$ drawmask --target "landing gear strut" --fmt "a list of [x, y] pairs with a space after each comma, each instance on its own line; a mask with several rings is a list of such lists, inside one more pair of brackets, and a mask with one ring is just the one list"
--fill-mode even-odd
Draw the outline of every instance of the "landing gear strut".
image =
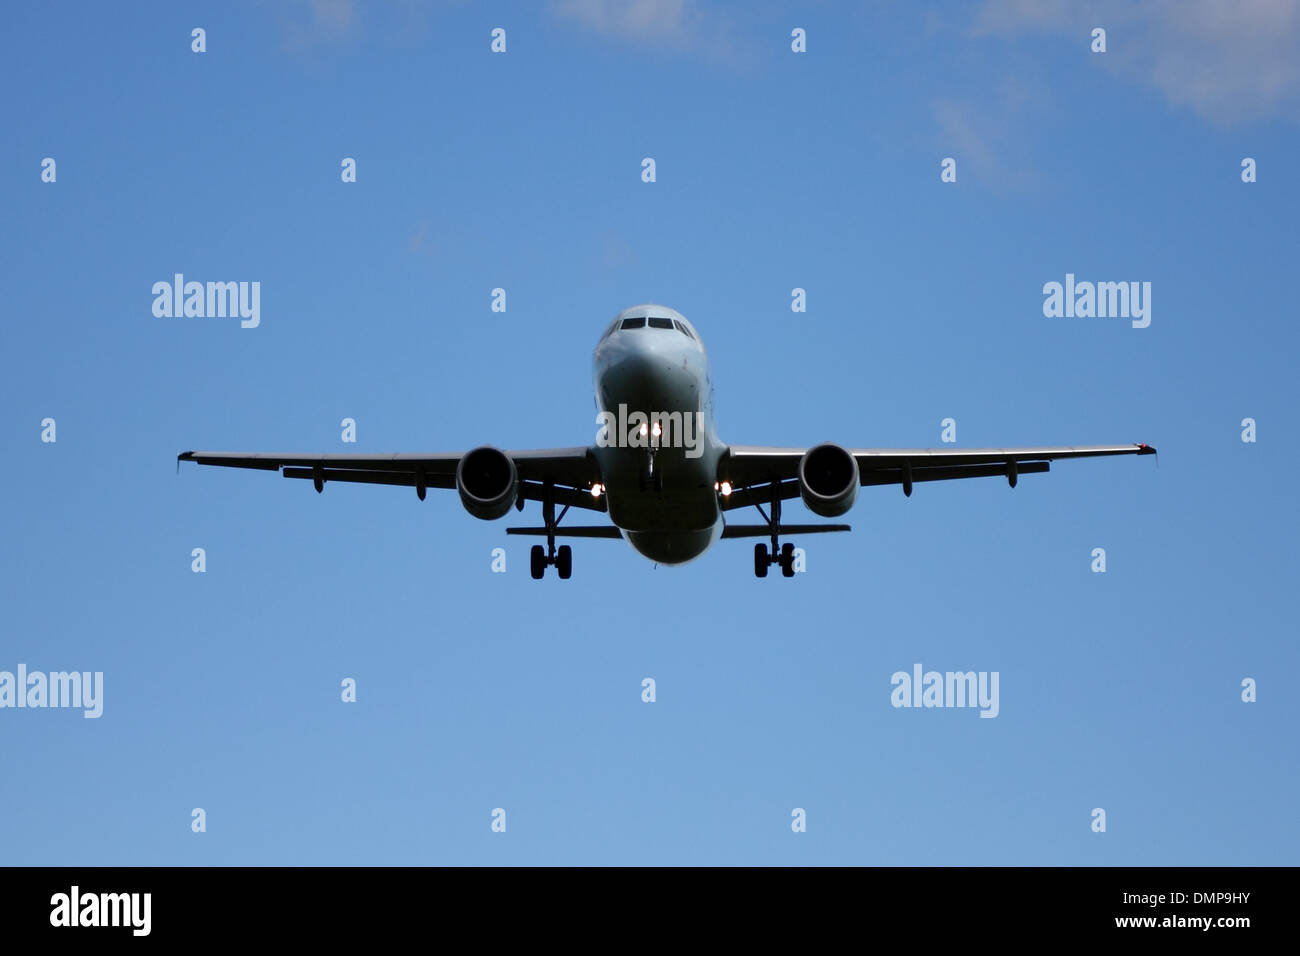
[[771, 513], [770, 517], [756, 502], [756, 507], [769, 526], [771, 533], [771, 553], [763, 542], [754, 546], [754, 570], [756, 577], [763, 578], [767, 576], [769, 565], [776, 564], [781, 567], [782, 575], [788, 578], [794, 576], [794, 546], [790, 543], [780, 544], [781, 501], [779, 483], [772, 482]]
[[652, 447], [647, 450], [644, 464], [638, 477], [639, 490], [643, 492], [651, 489], [658, 493], [663, 493], [663, 482], [662, 473], [656, 469], [655, 454], [657, 450]]
[[567, 545], [556, 547], [555, 540], [557, 526], [569, 509], [569, 505], [565, 505], [558, 518], [555, 514], [554, 485], [548, 480], [544, 485], [542, 506], [544, 522], [547, 534], [547, 546], [545, 551], [541, 545], [534, 545], [530, 551], [530, 571], [533, 579], [542, 579], [546, 566], [555, 566], [560, 579], [570, 579], [572, 571], [572, 556], [571, 547]]

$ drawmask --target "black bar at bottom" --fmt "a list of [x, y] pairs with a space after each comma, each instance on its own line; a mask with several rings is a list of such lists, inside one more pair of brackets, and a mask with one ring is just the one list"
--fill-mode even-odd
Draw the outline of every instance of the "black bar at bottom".
[[494, 943], [516, 934], [530, 945], [577, 939], [599, 932], [607, 942], [648, 932], [664, 946], [705, 929], [727, 934], [732, 944], [751, 937], [766, 943], [784, 930], [805, 943], [847, 933], [847, 941], [913, 937], [927, 952], [936, 940], [964, 941], [981, 949], [1004, 940], [1134, 939], [1144, 945], [1205, 939], [1221, 946], [1286, 932], [1294, 868], [905, 868], [556, 869], [328, 868], [0, 868], [0, 923], [7, 944], [26, 938], [87, 944], [148, 938], [171, 943], [290, 940], [322, 943], [399, 941], [412, 935]]

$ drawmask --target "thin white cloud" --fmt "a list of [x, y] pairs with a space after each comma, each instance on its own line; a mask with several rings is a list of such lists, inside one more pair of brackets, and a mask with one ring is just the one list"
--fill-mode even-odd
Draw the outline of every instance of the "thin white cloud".
[[969, 103], [961, 103], [946, 99], [932, 102], [932, 111], [939, 128], [941, 148], [946, 154], [958, 159], [960, 171], [962, 165], [969, 163], [973, 169], [984, 175], [1000, 173], [1001, 166], [993, 146], [993, 139], [997, 138], [997, 133], [978, 121]]
[[1015, 190], [1036, 186], [1041, 179], [1027, 151], [1024, 131], [1051, 105], [1046, 96], [1014, 75], [1010, 75], [979, 90], [969, 89], [931, 101], [931, 109], [937, 129], [935, 145], [941, 156], [950, 156], [957, 160], [959, 182], [972, 176], [979, 181], [1002, 190]]
[[686, 45], [692, 40], [694, 27], [698, 24], [699, 16], [694, 3], [689, 0], [555, 0], [551, 8], [557, 15], [575, 21], [596, 32], [628, 39], [680, 46]]
[[1279, 117], [1300, 118], [1300, 0], [1095, 0], [1073, 3], [1062, 0], [986, 0], [973, 24], [976, 35], [1011, 35], [1031, 30], [1079, 37], [1080, 49], [1086, 49], [1092, 27], [1106, 28], [1108, 51], [1100, 63], [1127, 78], [1160, 91], [1172, 105], [1191, 109], [1219, 123]]
[[663, 50], [676, 54], [689, 54], [702, 60], [723, 63], [735, 68], [752, 69], [762, 45], [756, 46], [752, 35], [757, 23], [764, 30], [764, 18], [758, 8], [741, 7], [746, 14], [757, 12], [759, 16], [747, 16], [742, 23], [734, 15], [736, 11], [715, 5], [706, 6], [694, 0], [551, 0], [549, 10], [554, 17], [575, 24], [589, 32], [643, 48]]
[[300, 0], [284, 7], [288, 19], [286, 25], [289, 47], [300, 48], [339, 42], [347, 39], [352, 35], [358, 24], [355, 0]]

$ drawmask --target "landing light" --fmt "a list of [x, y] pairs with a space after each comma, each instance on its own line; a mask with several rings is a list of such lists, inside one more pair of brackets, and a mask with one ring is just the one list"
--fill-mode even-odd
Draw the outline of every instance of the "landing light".
[[639, 433], [642, 437], [646, 436], [648, 432], [648, 425], [644, 423], [640, 426]]
[[729, 496], [732, 492], [732, 486], [730, 482], [724, 481], [720, 485], [720, 489], [722, 496]]
[[655, 421], [652, 429], [654, 437], [661, 437], [661, 425], [659, 421]]
[[599, 483], [594, 483], [591, 488], [591, 494], [593, 498], [599, 498], [603, 491], [603, 486]]

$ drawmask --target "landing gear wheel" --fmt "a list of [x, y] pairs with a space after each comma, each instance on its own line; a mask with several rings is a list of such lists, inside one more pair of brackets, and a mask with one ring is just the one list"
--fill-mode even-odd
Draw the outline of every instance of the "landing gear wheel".
[[769, 559], [766, 544], [759, 543], [754, 545], [754, 572], [756, 577], [763, 578], [767, 576], [769, 564]]
[[781, 546], [779, 562], [784, 577], [793, 577], [795, 573], [793, 565], [794, 555], [794, 546], [790, 543], [786, 543]]
[[544, 548], [540, 545], [533, 545], [530, 551], [530, 565], [531, 575], [533, 579], [540, 579], [543, 577], [546, 564], [546, 558]]
[[572, 571], [572, 556], [571, 547], [567, 545], [562, 545], [558, 548], [555, 562], [560, 579], [569, 579]]

